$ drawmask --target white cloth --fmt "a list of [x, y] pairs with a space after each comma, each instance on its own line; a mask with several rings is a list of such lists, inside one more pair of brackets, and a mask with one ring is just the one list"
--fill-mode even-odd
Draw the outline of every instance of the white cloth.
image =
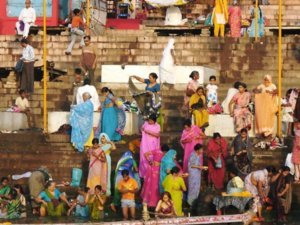
[[207, 91], [207, 101], [208, 107], [210, 107], [214, 104], [218, 103], [218, 97], [217, 92], [218, 86], [213, 84], [212, 86], [212, 84], [208, 84], [206, 87]]
[[93, 85], [85, 85], [83, 86], [78, 88], [77, 92], [76, 99], [77, 104], [80, 104], [84, 102], [83, 99], [82, 95], [87, 92], [91, 95], [91, 102], [92, 102], [94, 107], [94, 111], [97, 111], [98, 109], [101, 105], [99, 98], [99, 96], [96, 89]]
[[292, 153], [288, 153], [285, 161], [285, 166], [288, 166], [290, 169], [290, 174], [293, 175], [295, 174], [295, 170], [294, 165], [292, 161]]
[[26, 110], [26, 108], [29, 108], [29, 103], [27, 98], [22, 99], [19, 95], [19, 98], [18, 96], [15, 102], [15, 105], [19, 107], [18, 108], [22, 111]]
[[24, 174], [20, 174], [19, 176], [19, 174], [15, 175], [12, 175], [12, 180], [18, 180], [24, 178], [29, 178], [32, 174], [32, 172], [25, 172]]
[[179, 8], [177, 7], [171, 6], [173, 7], [170, 7], [166, 10], [165, 25], [174, 25], [172, 26], [181, 25], [183, 23], [182, 16], [182, 14]]
[[[19, 35], [23, 35], [23, 37], [27, 37], [28, 36], [30, 27], [35, 24], [36, 18], [36, 13], [34, 8], [30, 7], [28, 8], [23, 8], [19, 16], [18, 22], [16, 22], [16, 26], [17, 32]], [[20, 28], [20, 21], [23, 21], [24, 23], [24, 31], [21, 31]]]
[[[284, 106], [286, 107], [282, 107], [282, 122], [292, 122], [294, 121], [293, 117], [292, 113], [293, 115], [293, 111], [292, 106]], [[281, 105], [285, 105], [288, 104], [287, 98], [286, 100], [285, 98], [281, 100]]]
[[175, 84], [174, 68], [174, 59], [171, 53], [172, 50], [174, 50], [174, 47], [175, 39], [171, 38], [168, 43], [163, 52], [162, 58], [159, 67], [159, 73], [160, 83], [164, 83]]
[[235, 88], [229, 88], [227, 94], [227, 95], [223, 102], [222, 101], [222, 106], [224, 114], [228, 114], [230, 113], [229, 106], [230, 103], [233, 97], [237, 92], [238, 94], [238, 90]]
[[165, 7], [177, 5], [182, 5], [187, 3], [187, 1], [185, 0], [146, 0], [147, 3], [155, 7]]
[[22, 58], [20, 59], [23, 59], [25, 61], [31, 62], [35, 60], [35, 57], [34, 48], [28, 44], [27, 45], [24, 49], [23, 47]]
[[85, 44], [84, 43], [84, 38], [85, 32], [81, 30], [78, 28], [72, 28], [71, 31], [71, 39], [70, 43], [67, 48], [66, 51], [66, 52], [71, 53], [72, 50], [76, 41], [78, 36], [81, 38], [80, 45], [82, 48]]

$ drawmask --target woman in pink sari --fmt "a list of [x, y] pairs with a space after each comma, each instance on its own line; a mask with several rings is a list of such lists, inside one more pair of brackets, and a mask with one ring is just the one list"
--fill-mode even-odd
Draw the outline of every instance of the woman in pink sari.
[[233, 2], [233, 6], [228, 9], [229, 17], [229, 21], [231, 37], [241, 37], [241, 24], [242, 12], [240, 6], [238, 6], [238, 4], [237, 0], [234, 0]]
[[225, 171], [225, 159], [227, 155], [227, 143], [225, 139], [221, 137], [222, 136], [218, 133], [214, 133], [212, 139], [208, 141], [207, 147], [208, 169], [208, 179], [209, 183], [212, 183], [216, 189], [223, 189], [224, 185]]
[[106, 173], [107, 172], [106, 157], [104, 151], [100, 148], [99, 143], [99, 139], [95, 137], [92, 141], [93, 146], [89, 149], [88, 154], [89, 160], [90, 158], [89, 169], [87, 184], [87, 187], [89, 187], [91, 192], [93, 192], [95, 188], [95, 186], [100, 185], [105, 188], [107, 186], [107, 182], [106, 179], [101, 179], [101, 175]]
[[142, 127], [142, 137], [140, 151], [140, 153], [139, 174], [141, 178], [145, 178], [149, 164], [145, 156], [146, 153], [153, 150], [161, 148], [160, 147], [160, 125], [156, 123], [156, 117], [153, 113], [151, 116], [150, 114], [148, 121], [145, 121], [145, 122]]
[[166, 152], [169, 150], [169, 146], [165, 144], [166, 145], [162, 145], [161, 150], [160, 149], [156, 149], [152, 151], [145, 153], [145, 157], [147, 160], [149, 164], [147, 171], [146, 178], [145, 178], [141, 194], [142, 200], [143, 198], [143, 203], [145, 203], [150, 207], [156, 207], [157, 204], [160, 198], [159, 182], [160, 178], [160, 167], [161, 161]]
[[[230, 103], [230, 115], [234, 117], [234, 121], [236, 130], [236, 132], [240, 132], [243, 128], [245, 128], [249, 130], [251, 129], [252, 121], [252, 115], [248, 107], [251, 101], [251, 94], [245, 90], [247, 87], [245, 83], [240, 83], [238, 88], [239, 92], [235, 94]], [[234, 105], [234, 107], [231, 106]]]
[[184, 129], [182, 133], [180, 142], [184, 150], [183, 173], [184, 171], [184, 173], [188, 172], [188, 161], [192, 152], [194, 151], [194, 146], [197, 144], [203, 144], [203, 139], [207, 137], [206, 136], [203, 132], [198, 126], [194, 125], [191, 124], [191, 120], [190, 119], [186, 119], [184, 123]]

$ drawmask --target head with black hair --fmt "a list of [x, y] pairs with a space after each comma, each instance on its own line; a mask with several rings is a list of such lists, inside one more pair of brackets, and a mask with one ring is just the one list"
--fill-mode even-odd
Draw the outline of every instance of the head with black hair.
[[96, 185], [94, 189], [94, 193], [96, 194], [100, 194], [102, 190], [102, 186], [100, 185]]
[[209, 83], [211, 84], [215, 84], [217, 79], [215, 75], [211, 75], [209, 78]]
[[11, 199], [11, 200], [15, 200], [17, 198], [18, 194], [16, 190], [15, 189], [11, 189], [9, 193], [9, 195]]
[[247, 128], [242, 128], [240, 132], [240, 135], [243, 140], [245, 140], [246, 139], [248, 135], [248, 131]]
[[151, 84], [155, 84], [157, 79], [158, 79], [158, 77], [156, 73], [153, 72], [149, 74], [149, 80]]
[[121, 175], [122, 175], [124, 181], [128, 181], [130, 177], [129, 176], [129, 171], [126, 169], [125, 169], [121, 171]]
[[73, 10], [74, 15], [77, 16], [80, 14], [80, 9], [76, 8]]
[[214, 134], [213, 132], [213, 138], [214, 140], [218, 139], [222, 137], [220, 133], [219, 132], [215, 132]]
[[291, 170], [290, 167], [286, 166], [282, 166], [281, 168], [281, 172], [284, 177], [285, 177], [289, 175]]
[[166, 152], [170, 150], [170, 148], [167, 144], [163, 144], [162, 146], [161, 144], [161, 150], [162, 152]]
[[238, 177], [238, 172], [237, 168], [233, 167], [232, 166], [229, 170], [229, 176], [232, 178], [236, 177], [237, 175]]
[[270, 177], [276, 174], [277, 172], [276, 168], [273, 166], [268, 166], [264, 169], [266, 169], [268, 173], [269, 178]]
[[176, 166], [172, 168], [170, 172], [172, 175], [178, 175], [180, 171], [180, 169]]
[[21, 45], [24, 49], [29, 43], [29, 42], [26, 38], [22, 38], [20, 42]]
[[233, 87], [236, 89], [238, 89], [241, 82], [238, 81], [234, 83]]
[[203, 87], [199, 87], [196, 89], [196, 93], [200, 96], [205, 95], [205, 91]]
[[112, 90], [107, 87], [103, 87], [101, 90], [101, 94], [104, 96], [108, 96], [109, 94], [114, 95], [112, 91], [110, 91]]
[[83, 84], [86, 85], [90, 85], [91, 83], [90, 79], [89, 78], [85, 78]]
[[97, 138], [93, 138], [92, 143], [94, 145], [98, 145], [99, 143], [99, 139]]
[[49, 180], [46, 185], [46, 187], [49, 191], [53, 192], [54, 191], [56, 187], [56, 183], [54, 181], [50, 180]]
[[239, 89], [238, 87], [240, 93], [244, 93], [247, 89], [247, 85], [244, 83], [240, 83], [239, 85]]
[[24, 194], [24, 192], [22, 186], [20, 184], [16, 184], [15, 183], [14, 188], [18, 193], [23, 194]]
[[198, 144], [195, 145], [194, 148], [195, 153], [199, 156], [202, 154], [203, 154], [203, 145], [198, 143]]
[[192, 119], [186, 119], [184, 122], [184, 128], [186, 129], [191, 128], [192, 123], [191, 120]]
[[197, 71], [192, 71], [192, 72], [189, 77], [194, 80], [198, 80], [199, 78], [199, 72]]
[[3, 187], [7, 186], [9, 182], [9, 178], [5, 176], [1, 178], [1, 186]]
[[155, 114], [151, 114], [148, 119], [148, 123], [151, 124], [155, 124], [157, 120], [157, 116]]

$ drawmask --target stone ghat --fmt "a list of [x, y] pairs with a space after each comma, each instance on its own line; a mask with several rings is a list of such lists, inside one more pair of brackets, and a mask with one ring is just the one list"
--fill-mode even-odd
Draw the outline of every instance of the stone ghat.
[[[198, 66], [205, 66], [216, 70], [219, 82], [219, 90], [220, 102], [224, 99], [228, 90], [234, 81], [239, 80], [246, 82], [249, 90], [262, 82], [262, 77], [266, 74], [272, 75], [275, 83], [277, 82], [277, 37], [266, 37], [257, 42], [253, 42], [246, 38], [239, 39], [189, 36], [187, 37], [176, 37], [176, 58], [179, 65]], [[100, 79], [101, 73], [101, 65], [121, 64], [140, 65], [159, 65], [163, 49], [169, 38], [165, 37], [157, 37], [154, 33], [147, 31], [135, 31], [107, 30], [104, 36], [98, 36], [92, 37], [92, 41], [97, 49], [98, 57], [96, 76]], [[49, 82], [47, 95], [48, 99], [47, 107], [49, 111], [69, 111], [72, 97], [73, 69], [79, 65], [81, 51], [76, 43], [71, 56], [65, 56], [64, 52], [69, 42], [69, 36], [47, 36], [48, 60], [53, 60], [57, 69], [68, 71], [68, 75], [61, 77], [61, 82]], [[282, 51], [283, 59], [283, 95], [288, 88], [299, 86], [300, 70], [300, 65], [296, 50], [300, 48], [300, 38], [296, 36], [283, 37]], [[185, 89], [185, 85], [176, 85], [175, 90], [171, 91], [164, 89], [163, 94], [164, 103], [163, 107], [167, 115], [171, 115], [173, 119], [168, 121], [178, 121], [178, 118], [184, 116], [179, 112], [182, 106]], [[20, 46], [15, 40], [15, 36], [0, 36], [0, 67], [14, 67], [15, 63], [20, 56], [22, 50]], [[3, 79], [0, 83], [0, 110], [4, 111], [11, 106], [18, 95], [16, 86], [7, 85], [4, 74], [0, 74]], [[43, 83], [35, 81], [35, 92], [30, 98], [31, 105], [36, 118], [37, 127], [42, 127], [43, 89]], [[126, 85], [120, 84], [98, 83], [96, 86], [98, 91], [105, 86], [110, 87], [116, 95], [131, 99]], [[35, 48], [36, 57], [41, 60], [43, 51], [42, 36], [37, 35], [32, 38], [32, 44]], [[180, 130], [181, 127], [176, 125], [173, 130]], [[136, 74], [144, 77], [148, 74]], [[167, 124], [172, 127], [172, 122]], [[187, 77], [190, 74], [182, 74]]]

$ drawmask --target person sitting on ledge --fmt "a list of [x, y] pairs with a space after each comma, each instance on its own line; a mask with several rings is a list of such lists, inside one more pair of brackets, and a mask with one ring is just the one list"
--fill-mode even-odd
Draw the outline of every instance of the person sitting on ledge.
[[17, 107], [19, 112], [23, 113], [25, 114], [27, 118], [28, 126], [30, 128], [34, 127], [34, 121], [33, 114], [31, 112], [29, 102], [27, 98], [27, 94], [24, 90], [20, 90], [19, 93], [20, 96], [16, 99], [15, 104]]
[[37, 197], [37, 202], [42, 203], [42, 205], [40, 209], [40, 214], [42, 217], [48, 215], [48, 216], [57, 217], [61, 217], [62, 215], [66, 215], [67, 211], [66, 210], [66, 206], [67, 204], [70, 208], [72, 206], [71, 205], [68, 201], [66, 196], [65, 193], [61, 193], [56, 187], [56, 183], [52, 181], [49, 181], [45, 190], [40, 193], [38, 199]]
[[36, 13], [35, 9], [31, 7], [31, 2], [30, 0], [26, 0], [25, 3], [26, 8], [23, 8], [16, 23], [16, 30], [18, 35], [23, 35], [23, 38], [27, 38], [29, 33], [30, 27], [34, 25], [36, 18]]

